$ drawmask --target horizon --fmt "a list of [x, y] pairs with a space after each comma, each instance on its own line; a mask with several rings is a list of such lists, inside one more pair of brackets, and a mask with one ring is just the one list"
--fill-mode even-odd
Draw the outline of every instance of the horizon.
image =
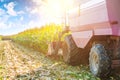
[[[24, 0], [26, 1], [18, 0], [0, 0], [0, 35], [11, 35], [16, 34], [23, 31], [31, 28], [44, 26], [46, 24], [52, 23], [61, 24], [62, 22], [62, 17], [61, 19], [62, 13], [58, 14], [59, 11], [60, 13], [60, 10], [58, 10], [60, 6], [60, 5], [54, 9], [53, 7], [57, 6], [58, 3], [59, 4], [57, 0], [52, 0], [52, 4], [50, 0]], [[53, 2], [55, 3], [53, 4], [57, 4], [53, 6], [52, 7]], [[54, 15], [53, 13], [54, 10]], [[47, 6], [46, 4], [47, 2]]]

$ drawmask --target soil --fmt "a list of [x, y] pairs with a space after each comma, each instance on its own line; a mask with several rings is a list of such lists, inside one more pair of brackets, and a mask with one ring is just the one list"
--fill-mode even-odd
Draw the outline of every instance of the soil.
[[98, 78], [93, 76], [89, 71], [88, 66], [71, 66], [66, 64], [62, 61], [54, 60], [49, 58], [43, 54], [37, 51], [35, 51], [31, 49], [25, 47], [15, 43], [11, 41], [0, 41], [0, 80], [101, 80]]

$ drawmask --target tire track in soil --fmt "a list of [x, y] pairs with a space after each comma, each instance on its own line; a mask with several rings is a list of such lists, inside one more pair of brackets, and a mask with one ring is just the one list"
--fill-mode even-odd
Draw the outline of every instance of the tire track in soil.
[[[17, 49], [15, 45], [13, 45], [10, 41], [6, 41], [4, 42], [5, 44], [4, 51], [6, 59], [5, 69], [6, 71], [6, 75], [4, 77], [11, 79], [11, 80], [15, 78], [14, 77], [18, 75], [22, 75], [28, 73], [29, 73], [35, 69], [41, 66], [42, 66], [42, 62], [41, 64], [40, 61], [35, 58], [37, 56], [33, 56], [27, 55], [25, 53], [25, 52], [24, 52], [18, 48]], [[29, 51], [27, 52], [26, 52], [27, 53], [31, 54], [30, 53]]]
[[[67, 65], [63, 62], [60, 62], [51, 60], [47, 57], [39, 52], [32, 50], [29, 49], [12, 42], [13, 41], [2, 41], [1, 43], [5, 44], [4, 45], [4, 66], [5, 66], [3, 71], [4, 73], [2, 79], [0, 79], [1, 80], [94, 80], [101, 80], [91, 75], [91, 73], [89, 73], [88, 68], [78, 66], [74, 67], [76, 66], [73, 67], [69, 65]], [[79, 77], [81, 79], [78, 79], [78, 75]]]

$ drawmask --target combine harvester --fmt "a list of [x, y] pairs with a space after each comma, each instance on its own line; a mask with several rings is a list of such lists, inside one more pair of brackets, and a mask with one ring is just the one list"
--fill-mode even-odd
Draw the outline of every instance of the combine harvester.
[[[50, 47], [49, 48], [53, 49], [53, 53], [52, 51], [50, 54], [58, 52], [62, 49], [62, 53], [64, 61], [69, 64], [72, 65], [79, 65], [81, 64], [90, 66], [90, 70], [92, 74], [96, 76], [101, 77], [107, 76], [112, 68], [119, 67], [120, 65], [120, 0], [88, 0], [84, 2], [85, 1], [83, 0], [83, 3], [80, 4], [80, 7], [74, 9], [68, 12], [68, 19], [69, 27], [67, 27], [71, 33], [71, 34], [65, 37], [65, 41], [61, 44], [61, 42], [52, 42]], [[56, 44], [59, 43], [58, 45]]]

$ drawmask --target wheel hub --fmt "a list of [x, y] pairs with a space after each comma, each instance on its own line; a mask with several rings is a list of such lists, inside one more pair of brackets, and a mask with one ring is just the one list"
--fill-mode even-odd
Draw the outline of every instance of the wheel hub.
[[98, 56], [98, 54], [97, 56], [95, 52], [92, 57], [92, 64], [93, 70], [95, 73], [98, 69], [99, 60], [97, 59], [99, 59]]

